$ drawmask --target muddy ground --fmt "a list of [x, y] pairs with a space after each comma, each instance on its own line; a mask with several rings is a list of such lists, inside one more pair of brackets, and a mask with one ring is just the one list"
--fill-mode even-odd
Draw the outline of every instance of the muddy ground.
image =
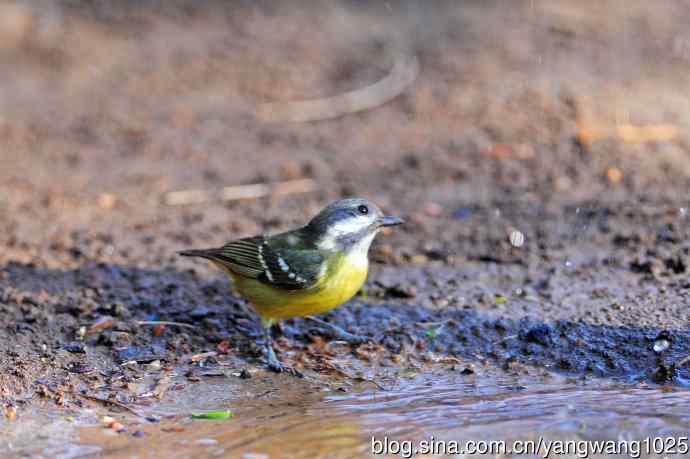
[[[257, 320], [219, 272], [202, 262], [176, 257], [176, 250], [218, 245], [230, 239], [289, 228], [302, 223], [332, 199], [353, 195], [368, 196], [389, 212], [405, 216], [409, 223], [379, 238], [372, 249], [373, 266], [365, 288], [356, 299], [325, 318], [373, 340], [357, 348], [329, 341], [300, 319], [283, 323], [278, 356], [302, 369], [311, 385], [340, 388], [374, 379], [380, 386], [412, 371], [539, 373], [548, 368], [577, 379], [602, 378], [685, 385], [690, 373], [683, 359], [690, 354], [688, 327], [690, 174], [688, 76], [690, 41], [686, 26], [690, 14], [681, 2], [484, 2], [401, 3], [371, 7], [354, 1], [331, 5], [179, 1], [138, 3], [62, 2], [46, 8], [28, 3], [3, 5], [0, 18], [0, 248], [0, 396], [9, 418], [49, 401], [70, 411], [108, 399], [135, 408], [207, 378], [226, 378], [232, 388], [284, 380], [264, 371]], [[319, 98], [368, 85], [387, 74], [393, 52], [417, 54], [421, 73], [403, 94], [379, 108], [331, 120], [306, 123], [267, 123], [256, 118], [254, 108], [262, 102]], [[165, 204], [168, 192], [309, 178], [318, 185], [315, 192], [238, 201], [175, 206]], [[195, 327], [151, 325], [141, 321], [173, 321]], [[512, 231], [524, 234], [524, 245], [510, 244]]]

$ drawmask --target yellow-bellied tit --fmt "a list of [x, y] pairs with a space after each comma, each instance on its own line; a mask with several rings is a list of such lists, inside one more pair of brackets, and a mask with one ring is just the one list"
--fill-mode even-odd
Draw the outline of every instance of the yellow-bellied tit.
[[225, 271], [234, 283], [236, 292], [249, 301], [261, 318], [265, 333], [265, 344], [269, 368], [278, 372], [286, 371], [299, 374], [278, 360], [273, 349], [270, 327], [277, 321], [294, 317], [306, 317], [328, 328], [337, 338], [360, 344], [367, 339], [349, 333], [326, 322], [309, 316], [327, 312], [351, 299], [359, 290], [368, 276], [368, 252], [373, 239], [382, 228], [403, 223], [401, 217], [385, 216], [377, 206], [366, 199], [351, 198], [337, 201], [329, 205], [303, 227], [275, 235], [258, 236], [235, 240], [219, 248], [181, 251], [180, 255], [206, 258]]

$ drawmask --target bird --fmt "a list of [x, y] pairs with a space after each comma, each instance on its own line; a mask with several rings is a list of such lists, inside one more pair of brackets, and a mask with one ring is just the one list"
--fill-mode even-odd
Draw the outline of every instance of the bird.
[[327, 205], [303, 227], [273, 235], [261, 235], [238, 239], [216, 248], [184, 250], [178, 253], [183, 256], [198, 257], [209, 260], [225, 272], [233, 283], [235, 292], [248, 301], [261, 319], [266, 359], [269, 370], [301, 376], [300, 372], [279, 360], [274, 351], [271, 327], [281, 320], [297, 317], [304, 317], [328, 328], [334, 337], [355, 344], [365, 342], [367, 338], [353, 334], [313, 316], [325, 313], [347, 302], [360, 290], [368, 275], [370, 245], [382, 228], [404, 224], [402, 217], [385, 215], [377, 205], [365, 198], [344, 198]]

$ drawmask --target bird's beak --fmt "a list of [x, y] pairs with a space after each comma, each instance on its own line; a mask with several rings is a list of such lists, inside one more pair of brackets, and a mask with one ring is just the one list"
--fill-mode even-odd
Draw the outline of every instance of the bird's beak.
[[399, 225], [404, 223], [403, 219], [397, 216], [385, 216], [380, 220], [380, 225], [383, 227], [394, 226]]

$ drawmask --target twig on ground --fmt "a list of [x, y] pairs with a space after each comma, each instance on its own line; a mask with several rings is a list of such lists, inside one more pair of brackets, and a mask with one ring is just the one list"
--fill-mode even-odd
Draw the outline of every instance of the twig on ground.
[[219, 190], [201, 190], [197, 189], [173, 191], [166, 194], [164, 198], [165, 204], [173, 206], [184, 205], [199, 204], [215, 200], [226, 201], [232, 201], [248, 199], [256, 199], [268, 196], [279, 196], [292, 194], [309, 193], [317, 190], [317, 183], [311, 179], [300, 179], [274, 183], [263, 183], [225, 187]]
[[76, 394], [83, 398], [109, 406], [114, 406], [120, 408], [133, 414], [139, 417], [143, 417], [143, 415], [138, 412], [133, 408], [125, 404], [115, 400], [104, 399], [99, 397], [83, 394]]
[[304, 122], [331, 119], [357, 112], [374, 109], [394, 99], [406, 90], [417, 78], [420, 66], [416, 55], [401, 53], [394, 56], [394, 64], [389, 74], [374, 84], [335, 96], [317, 99], [299, 101], [262, 103], [257, 108], [257, 117], [263, 121], [272, 122]]

